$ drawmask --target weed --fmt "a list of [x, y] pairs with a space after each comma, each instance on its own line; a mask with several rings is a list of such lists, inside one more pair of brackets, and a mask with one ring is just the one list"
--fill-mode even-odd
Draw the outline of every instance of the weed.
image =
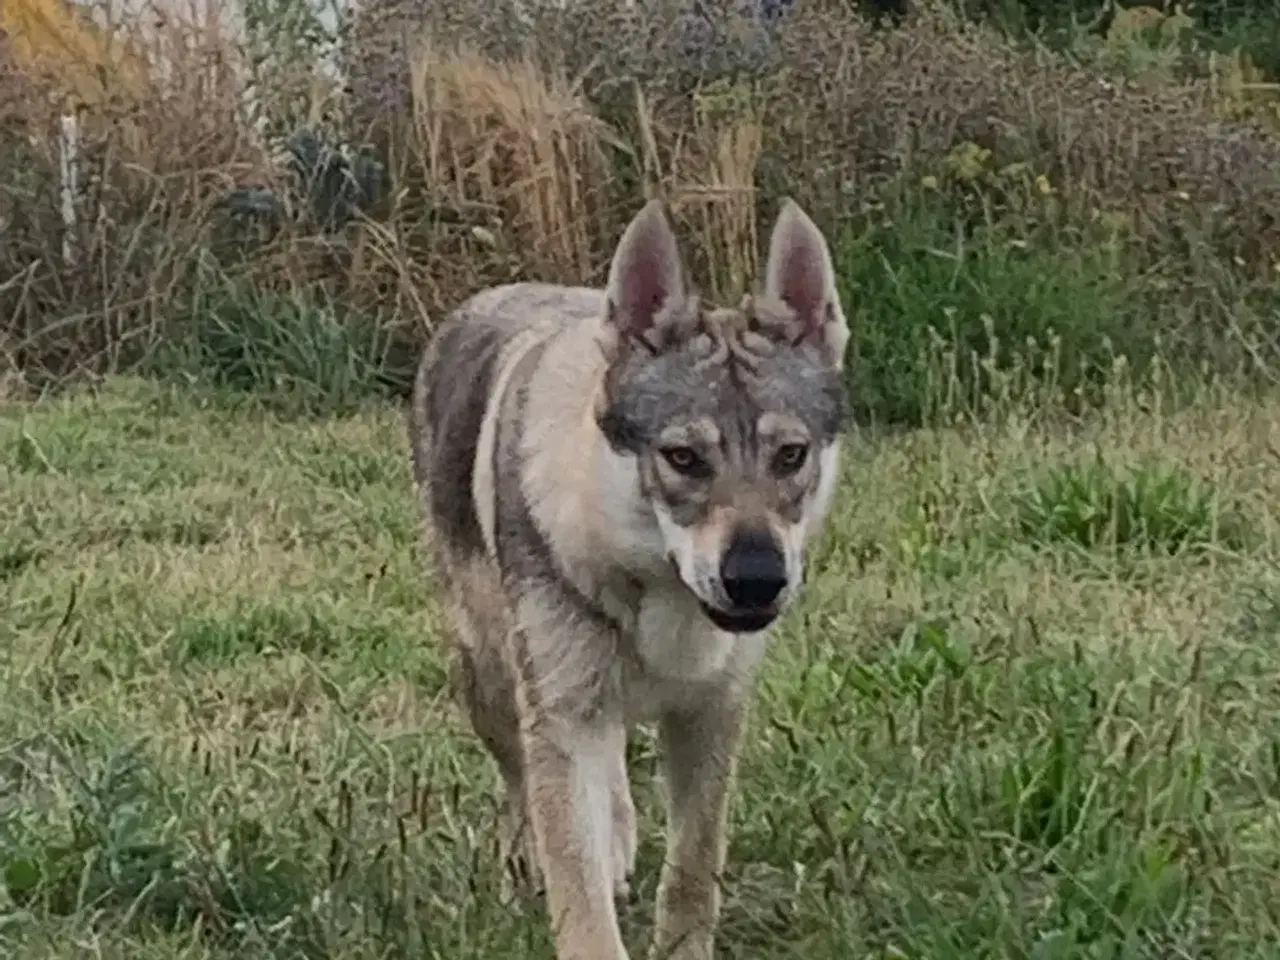
[[348, 413], [368, 401], [406, 393], [412, 373], [388, 365], [392, 342], [375, 319], [349, 315], [333, 304], [295, 296], [287, 298], [225, 280], [193, 302], [179, 338], [158, 357], [155, 367], [162, 372], [179, 372], [222, 389], [254, 396], [281, 410], [312, 415]]
[[1243, 528], [1240, 519], [1229, 510], [1223, 510], [1213, 486], [1200, 482], [1181, 468], [1149, 463], [1126, 471], [1117, 470], [1100, 455], [1090, 460], [1050, 468], [1016, 499], [1017, 522], [1023, 534], [1035, 541], [1070, 543], [1085, 549], [1136, 550], [1172, 554], [1213, 545], [1234, 549], [1242, 546]]
[[887, 423], [919, 425], [944, 412], [967, 408], [983, 395], [1000, 393], [1002, 378], [1020, 370], [1025, 379], [1041, 381], [1061, 399], [1096, 390], [1110, 375], [1114, 355], [1126, 355], [1140, 370], [1149, 356], [1156, 332], [1114, 265], [1103, 251], [1044, 244], [985, 227], [970, 233], [942, 207], [928, 200], [909, 202], [861, 235], [845, 235], [834, 252], [845, 301], [856, 311], [855, 359], [850, 367], [850, 382], [861, 413]]

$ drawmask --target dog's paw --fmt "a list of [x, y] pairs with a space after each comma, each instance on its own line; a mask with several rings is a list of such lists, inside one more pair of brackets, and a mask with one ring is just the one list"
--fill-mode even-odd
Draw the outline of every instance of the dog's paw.
[[503, 857], [499, 896], [502, 905], [508, 908], [517, 909], [523, 905], [541, 902], [545, 896], [545, 889], [540, 871], [532, 860], [525, 854], [518, 852]]

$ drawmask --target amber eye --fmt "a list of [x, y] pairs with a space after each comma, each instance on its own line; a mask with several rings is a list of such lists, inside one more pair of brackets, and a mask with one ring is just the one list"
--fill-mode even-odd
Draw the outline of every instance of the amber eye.
[[806, 462], [809, 450], [808, 445], [800, 443], [793, 443], [781, 446], [776, 453], [773, 460], [773, 471], [780, 476], [786, 476], [798, 472]]
[[704, 478], [710, 475], [710, 466], [690, 447], [671, 447], [661, 450], [663, 456], [674, 470], [683, 475], [693, 478]]

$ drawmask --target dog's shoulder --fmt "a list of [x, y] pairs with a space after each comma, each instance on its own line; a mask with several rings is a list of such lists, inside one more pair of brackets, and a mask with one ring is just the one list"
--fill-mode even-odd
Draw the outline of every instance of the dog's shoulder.
[[485, 422], [514, 362], [531, 347], [552, 339], [601, 310], [600, 295], [589, 289], [534, 283], [513, 283], [482, 290], [463, 302], [441, 322], [423, 351], [419, 362], [410, 409], [411, 446], [414, 476], [436, 532], [447, 548], [468, 553], [484, 551], [485, 539], [473, 492], [477, 457], [487, 456], [481, 445]]

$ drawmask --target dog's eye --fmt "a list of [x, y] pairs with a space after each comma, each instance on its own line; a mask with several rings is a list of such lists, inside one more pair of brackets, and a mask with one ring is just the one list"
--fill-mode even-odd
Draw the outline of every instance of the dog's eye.
[[781, 446], [774, 456], [773, 467], [775, 473], [783, 476], [796, 473], [804, 466], [808, 455], [808, 445], [800, 443], [794, 443]]
[[710, 474], [710, 468], [702, 458], [692, 449], [688, 447], [670, 447], [662, 450], [662, 454], [673, 469], [686, 476], [698, 478], [705, 477]]

